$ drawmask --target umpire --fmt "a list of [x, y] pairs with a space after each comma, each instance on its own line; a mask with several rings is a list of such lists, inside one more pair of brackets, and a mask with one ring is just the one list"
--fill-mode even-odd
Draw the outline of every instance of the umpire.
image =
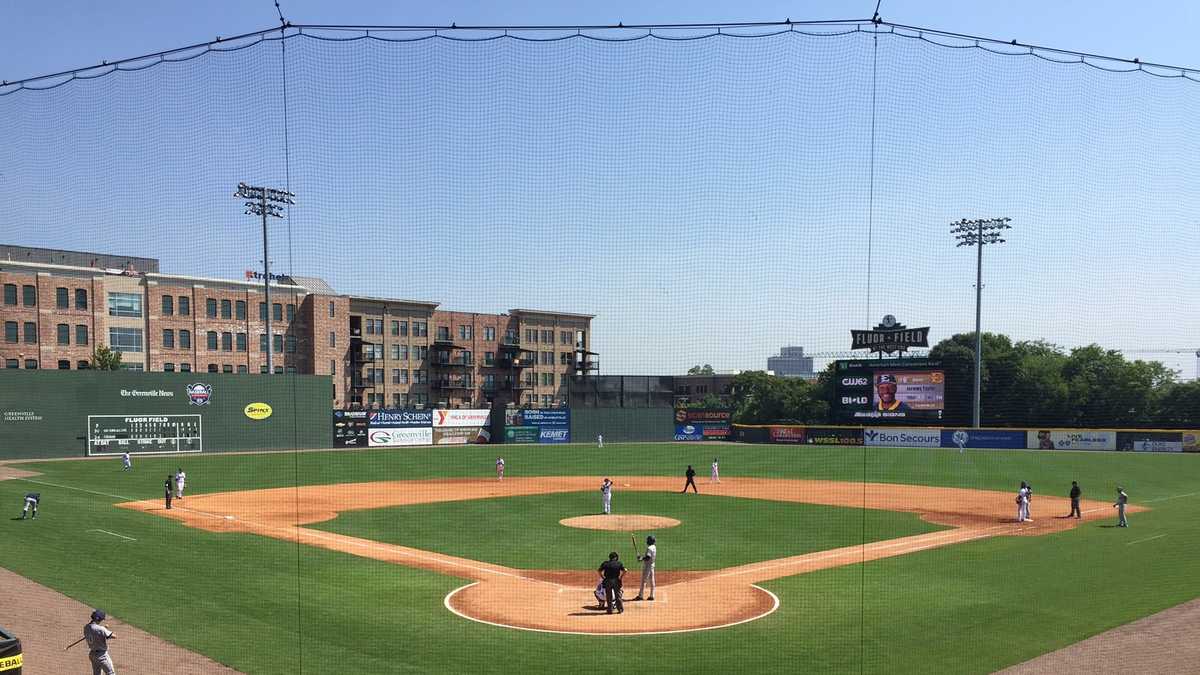
[[1081, 490], [1076, 481], [1072, 481], [1072, 486], [1069, 495], [1071, 503], [1071, 512], [1067, 518], [1073, 517], [1077, 519], [1081, 518], [1080, 506]]
[[623, 613], [623, 599], [622, 594], [623, 578], [627, 571], [616, 552], [610, 552], [608, 559], [599, 566], [598, 571], [602, 579], [603, 586], [605, 591], [607, 614], [613, 614], [614, 604], [618, 613]]
[[165, 508], [169, 510], [172, 509], [173, 491], [172, 482], [174, 477], [169, 474], [164, 482], [164, 488]]

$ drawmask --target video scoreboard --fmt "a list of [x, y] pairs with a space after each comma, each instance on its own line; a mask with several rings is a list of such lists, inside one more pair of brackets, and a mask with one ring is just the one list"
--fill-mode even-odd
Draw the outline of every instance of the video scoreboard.
[[899, 358], [885, 359], [842, 360], [836, 362], [835, 400], [834, 415], [839, 421], [854, 425], [902, 424], [906, 425], [937, 424], [943, 419], [945, 398], [945, 374], [938, 360]]

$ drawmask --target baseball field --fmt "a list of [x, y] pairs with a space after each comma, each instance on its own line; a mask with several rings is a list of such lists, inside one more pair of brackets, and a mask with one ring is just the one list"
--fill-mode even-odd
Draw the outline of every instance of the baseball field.
[[[1002, 669], [1198, 597], [1194, 563], [1200, 553], [1200, 457], [1178, 454], [910, 449], [676, 444], [619, 444], [601, 450], [587, 445], [432, 448], [141, 458], [125, 473], [117, 459], [23, 463], [15, 467], [37, 474], [0, 481], [0, 503], [12, 508], [0, 531], [0, 565], [126, 623], [244, 673], [456, 673], [596, 671], [986, 673]], [[640, 569], [635, 557], [650, 533], [658, 538], [657, 600], [627, 603], [624, 615], [595, 610], [596, 566], [615, 550], [629, 568], [625, 597], [636, 595]], [[187, 495], [168, 512], [162, 505], [162, 481], [179, 466], [188, 473]], [[1033, 484], [1032, 523], [1016, 523], [1014, 494], [1022, 479]], [[1084, 488], [1083, 520], [1068, 520], [1066, 493], [1074, 479]], [[1118, 484], [1130, 495], [1130, 528], [1118, 528], [1112, 503]], [[87, 617], [73, 624], [47, 627], [42, 641], [70, 644]], [[118, 669], [138, 673], [139, 653], [117, 641], [112, 650]], [[39, 519], [16, 521], [24, 492], [43, 495]], [[602, 478], [614, 479], [613, 516], [599, 516]], [[679, 494], [687, 464], [696, 467], [699, 494]], [[713, 454], [720, 456], [721, 483], [708, 482]], [[507, 462], [506, 478], [497, 482], [493, 465], [499, 452]], [[34, 651], [27, 648], [26, 672], [39, 672]]]

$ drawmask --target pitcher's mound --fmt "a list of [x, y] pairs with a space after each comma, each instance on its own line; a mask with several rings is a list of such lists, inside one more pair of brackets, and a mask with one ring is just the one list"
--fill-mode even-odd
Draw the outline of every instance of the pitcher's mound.
[[669, 517], [638, 515], [618, 515], [610, 514], [572, 517], [560, 520], [560, 524], [565, 526], [585, 529], [623, 531], [635, 532], [656, 529], [661, 529], [678, 526], [681, 522]]

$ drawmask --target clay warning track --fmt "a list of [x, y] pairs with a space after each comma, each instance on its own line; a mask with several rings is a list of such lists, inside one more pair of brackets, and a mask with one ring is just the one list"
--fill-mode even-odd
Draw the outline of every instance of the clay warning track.
[[[380, 482], [279, 488], [188, 496], [168, 512], [158, 500], [123, 503], [121, 507], [153, 513], [207, 531], [251, 533], [460, 577], [473, 581], [447, 596], [445, 604], [449, 610], [468, 619], [508, 627], [554, 632], [624, 635], [702, 630], [734, 625], [765, 616], [778, 607], [778, 598], [754, 584], [782, 577], [920, 551], [993, 536], [1040, 535], [1070, 529], [1079, 521], [1057, 517], [1070, 511], [1066, 498], [1036, 496], [1031, 507], [1035, 522], [1015, 523], [1014, 493], [911, 485], [755, 478], [726, 479], [716, 484], [703, 484], [706, 494], [915, 513], [925, 520], [951, 528], [947, 530], [703, 572], [660, 572], [655, 602], [627, 602], [625, 614], [608, 616], [595, 608], [595, 571], [525, 570], [303, 527], [348, 511], [452, 501], [596, 490], [600, 477], [572, 476], [493, 479], [456, 479]], [[623, 491], [677, 492], [681, 485], [674, 477], [613, 477]], [[1111, 516], [1110, 504], [1087, 500], [1081, 504], [1085, 521]], [[627, 597], [637, 594], [638, 571], [633, 569], [627, 579]], [[1144, 510], [1131, 504], [1130, 512]]]

